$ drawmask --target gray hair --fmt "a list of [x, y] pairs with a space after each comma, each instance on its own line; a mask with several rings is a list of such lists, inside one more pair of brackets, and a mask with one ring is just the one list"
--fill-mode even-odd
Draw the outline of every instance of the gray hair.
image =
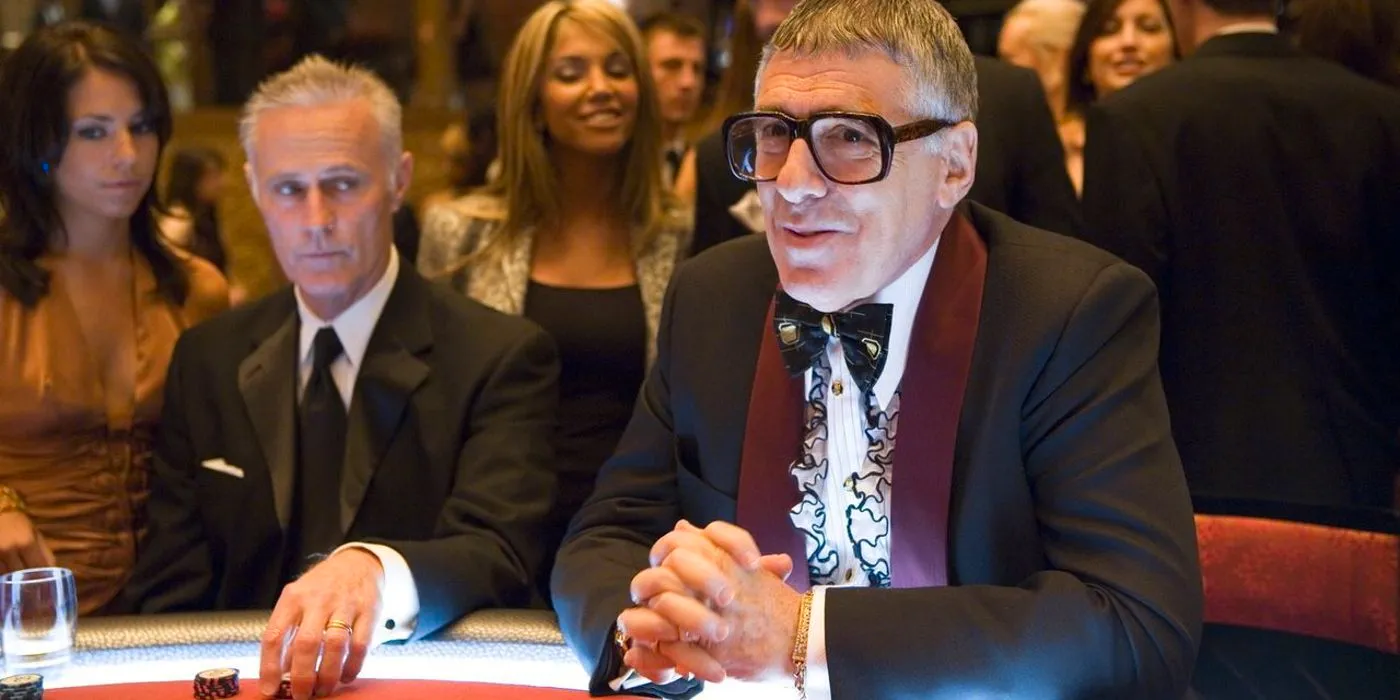
[[977, 79], [972, 54], [954, 19], [941, 4], [933, 0], [803, 0], [783, 22], [764, 48], [758, 71], [760, 84], [766, 63], [778, 52], [792, 52], [803, 55], [838, 53], [854, 56], [867, 51], [879, 51], [905, 68], [909, 86], [907, 108], [914, 117], [956, 122], [975, 119], [978, 105]]
[[289, 107], [311, 107], [363, 99], [367, 101], [376, 120], [391, 162], [395, 162], [403, 149], [401, 105], [391, 89], [372, 72], [364, 68], [336, 63], [318, 55], [310, 55], [288, 70], [270, 77], [261, 83], [243, 108], [239, 129], [242, 146], [250, 163], [253, 156], [253, 137], [260, 114], [268, 110]]

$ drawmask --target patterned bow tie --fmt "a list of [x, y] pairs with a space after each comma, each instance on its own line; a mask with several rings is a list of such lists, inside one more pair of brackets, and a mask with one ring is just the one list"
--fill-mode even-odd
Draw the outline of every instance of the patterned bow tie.
[[779, 291], [776, 296], [774, 324], [785, 365], [791, 374], [796, 375], [809, 370], [819, 353], [825, 352], [830, 337], [838, 337], [842, 345], [845, 362], [863, 395], [870, 392], [884, 367], [888, 354], [886, 345], [890, 331], [893, 305], [889, 304], [864, 304], [845, 312], [823, 313]]

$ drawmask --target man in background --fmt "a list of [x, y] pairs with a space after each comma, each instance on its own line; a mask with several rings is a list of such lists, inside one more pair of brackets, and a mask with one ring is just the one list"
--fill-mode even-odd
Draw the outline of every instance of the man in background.
[[684, 131], [695, 119], [706, 85], [706, 37], [704, 27], [698, 20], [678, 14], [662, 13], [653, 16], [642, 23], [641, 27], [646, 45], [648, 59], [660, 102], [665, 150], [667, 184], [673, 184], [681, 162], [690, 147]]
[[[1087, 239], [1146, 271], [1157, 285], [1162, 303], [1161, 375], [1195, 508], [1219, 513], [1266, 507], [1276, 517], [1307, 520], [1303, 512], [1326, 508], [1340, 512], [1392, 509], [1400, 457], [1400, 316], [1400, 94], [1330, 62], [1304, 55], [1276, 32], [1273, 0], [1171, 0], [1171, 12], [1185, 59], [1102, 100], [1088, 113], [1084, 197]], [[1394, 657], [1334, 643], [1234, 628], [1207, 627], [1196, 672], [1196, 688], [1207, 698], [1335, 698], [1400, 696]]]

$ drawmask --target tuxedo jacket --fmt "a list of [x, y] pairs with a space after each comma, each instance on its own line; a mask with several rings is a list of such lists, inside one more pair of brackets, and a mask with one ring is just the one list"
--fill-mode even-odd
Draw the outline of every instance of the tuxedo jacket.
[[[1201, 589], [1190, 503], [1170, 431], [1156, 366], [1158, 319], [1155, 292], [1143, 273], [1088, 245], [1028, 227], [974, 203], [963, 210], [986, 247], [985, 281], [963, 400], [958, 413], [946, 523], [947, 585], [899, 589], [829, 589], [826, 601], [827, 651], [834, 698], [946, 697], [1180, 698], [1187, 684], [1200, 628]], [[759, 355], [778, 278], [763, 238], [747, 237], [718, 247], [680, 267], [665, 303], [658, 358], [616, 454], [603, 468], [592, 496], [575, 518], [553, 570], [554, 600], [566, 638], [593, 675], [592, 691], [603, 692], [619, 664], [609, 631], [629, 602], [629, 581], [648, 564], [648, 548], [682, 517], [698, 525], [741, 516], [740, 489]], [[908, 452], [926, 426], [909, 422], [911, 395], [940, 390], [908, 381], [926, 357], [910, 352], [902, 384], [901, 424], [894, 448], [893, 501], [897, 519], [901, 499], [917, 499], [905, 512], [919, 510], [927, 495], [909, 486], [926, 463]], [[800, 499], [794, 484], [789, 499], [770, 503], [779, 519]], [[656, 694], [694, 692], [694, 688], [667, 687]], [[936, 258], [930, 284], [945, 272]]]
[[1267, 33], [1213, 37], [1186, 60], [1137, 82], [1103, 101], [1088, 114], [1084, 197], [1088, 240], [1142, 268], [1156, 281], [1163, 302], [1161, 368], [1175, 435], [1193, 495], [1341, 506], [1392, 507], [1400, 452], [1400, 214], [1400, 93], [1298, 52], [1284, 39]]
[[[375, 327], [359, 371], [349, 411], [339, 519], [346, 540], [385, 543], [403, 555], [415, 579], [421, 606], [414, 637], [425, 635], [477, 608], [524, 606], [542, 556], [539, 531], [552, 502], [554, 482], [550, 464], [559, 365], [550, 338], [530, 322], [501, 314], [427, 281], [404, 264]], [[149, 529], [126, 597], [136, 612], [273, 608], [281, 591], [283, 553], [295, 491], [298, 312], [291, 288], [191, 329], [180, 339], [170, 366], [163, 415], [150, 482]]]
[[[1064, 152], [1043, 89], [1033, 72], [990, 58], [975, 56], [980, 107], [975, 121], [979, 132], [977, 173], [968, 198], [1029, 225], [1068, 235], [1077, 234], [1081, 225], [1079, 205], [1064, 164]], [[692, 253], [697, 253], [722, 242], [754, 232], [730, 213], [729, 208], [754, 188], [752, 184], [735, 178], [728, 165], [722, 133], [713, 133], [696, 144], [696, 199]]]

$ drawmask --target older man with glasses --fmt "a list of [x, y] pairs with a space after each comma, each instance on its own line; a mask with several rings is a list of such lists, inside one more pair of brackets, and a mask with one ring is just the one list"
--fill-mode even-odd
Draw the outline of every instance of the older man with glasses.
[[666, 301], [657, 362], [625, 436], [572, 525], [553, 574], [554, 598], [566, 636], [592, 675], [592, 690], [689, 698], [704, 680], [739, 679], [793, 684], [806, 697], [1046, 697], [1181, 698], [1187, 686], [1201, 624], [1202, 602], [1191, 510], [1157, 372], [1158, 315], [1155, 291], [1143, 273], [1094, 248], [1028, 227], [964, 199], [976, 165], [976, 79], [972, 58], [951, 16], [934, 0], [805, 0], [764, 48], [754, 112], [736, 115], [724, 126], [729, 163], [736, 177], [758, 183], [767, 235], [720, 245], [679, 270]]

